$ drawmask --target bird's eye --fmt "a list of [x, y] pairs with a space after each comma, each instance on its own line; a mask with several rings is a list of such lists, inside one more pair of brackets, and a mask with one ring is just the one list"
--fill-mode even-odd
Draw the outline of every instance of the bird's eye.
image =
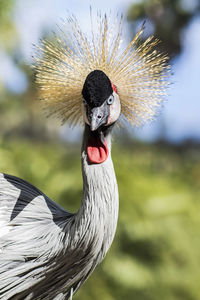
[[83, 104], [86, 105], [87, 104], [85, 99], [83, 97]]
[[109, 97], [107, 101], [107, 104], [110, 105], [114, 102], [114, 98], [113, 95]]

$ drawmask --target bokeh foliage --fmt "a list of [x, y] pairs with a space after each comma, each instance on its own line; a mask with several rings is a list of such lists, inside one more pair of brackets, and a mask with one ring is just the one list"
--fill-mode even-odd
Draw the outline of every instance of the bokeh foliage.
[[200, 4], [199, 0], [140, 0], [133, 3], [129, 8], [127, 15], [127, 19], [131, 22], [133, 22], [132, 27], [133, 35], [135, 35], [135, 26], [138, 21], [141, 23], [141, 20], [147, 20], [152, 24], [153, 28], [153, 32], [163, 43], [160, 44], [159, 47], [161, 51], [165, 50], [171, 57], [181, 53], [183, 41], [182, 39], [183, 35], [183, 31], [186, 27], [191, 19], [195, 16], [200, 14]]
[[[120, 200], [119, 222], [114, 242], [106, 258], [80, 290], [74, 297], [75, 300], [96, 300], [100, 299], [109, 300], [133, 299], [142, 300], [200, 300], [199, 282], [200, 278], [199, 266], [200, 256], [200, 158], [199, 154], [200, 148], [196, 146], [170, 146], [165, 144], [145, 145], [131, 142], [127, 145], [121, 146], [114, 142], [113, 158], [119, 186]], [[75, 212], [80, 205], [82, 190], [82, 183], [80, 161], [80, 144], [71, 146], [64, 143], [40, 142], [34, 142], [27, 139], [15, 139], [0, 140], [0, 169], [4, 172], [14, 174], [31, 182], [68, 210]]]
[[0, 0], [0, 49], [3, 48], [7, 51], [10, 52], [16, 44], [17, 40], [17, 32], [13, 23], [13, 12], [14, 0], [9, 0], [3, 1], [5, 0]]

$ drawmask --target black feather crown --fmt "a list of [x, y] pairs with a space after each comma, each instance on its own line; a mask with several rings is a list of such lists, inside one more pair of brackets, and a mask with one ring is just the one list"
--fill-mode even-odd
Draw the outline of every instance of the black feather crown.
[[113, 91], [110, 80], [104, 72], [100, 70], [94, 70], [87, 76], [83, 87], [82, 93], [83, 97], [90, 107], [96, 107], [101, 106], [104, 102], [113, 92]]

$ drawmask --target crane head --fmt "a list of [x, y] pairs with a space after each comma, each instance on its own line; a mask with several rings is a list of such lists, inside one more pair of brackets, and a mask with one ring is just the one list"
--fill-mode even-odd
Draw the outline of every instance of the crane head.
[[82, 91], [83, 101], [83, 118], [85, 122], [90, 126], [90, 130], [94, 131], [103, 126], [108, 126], [116, 122], [120, 115], [121, 107], [119, 97], [117, 93], [117, 89], [104, 72], [100, 70], [95, 70], [90, 72], [86, 78]]
[[107, 159], [109, 152], [107, 145], [107, 141], [106, 137], [112, 124], [114, 124], [118, 119], [120, 115], [121, 110], [121, 106], [119, 98], [116, 87], [114, 85], [103, 71], [99, 70], [94, 70], [88, 74], [84, 83], [82, 91], [83, 101], [83, 118], [85, 123], [88, 124], [88, 128], [90, 128], [89, 133], [87, 145], [87, 154], [89, 162], [95, 164], [102, 163]]
[[167, 55], [159, 53], [155, 47], [159, 43], [158, 39], [151, 36], [141, 43], [141, 36], [145, 27], [143, 25], [132, 40], [125, 48], [121, 47], [122, 43], [122, 18], [117, 17], [115, 21], [105, 15], [97, 14], [95, 26], [91, 15], [91, 35], [84, 34], [75, 16], [70, 16], [67, 20], [67, 30], [60, 28], [60, 33], [54, 42], [43, 40], [38, 48], [37, 54], [35, 58], [36, 82], [39, 88], [39, 97], [48, 114], [58, 117], [64, 125], [67, 120], [72, 126], [84, 121], [91, 137], [87, 149], [89, 161], [97, 164], [105, 161], [108, 156], [106, 141], [110, 127], [121, 117], [119, 123], [126, 125], [128, 121], [131, 125], [138, 126], [154, 118], [170, 84], [168, 78], [170, 74], [170, 68]]

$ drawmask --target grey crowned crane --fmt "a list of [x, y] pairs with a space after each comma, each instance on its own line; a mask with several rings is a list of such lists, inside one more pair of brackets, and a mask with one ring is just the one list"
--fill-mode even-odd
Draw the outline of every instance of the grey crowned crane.
[[91, 37], [87, 37], [82, 31], [75, 17], [69, 17], [65, 25], [67, 29], [63, 28], [53, 42], [44, 40], [37, 48], [38, 52], [35, 59], [36, 83], [38, 87], [41, 102], [48, 110], [49, 114], [53, 114], [60, 118], [63, 123], [67, 121], [75, 124], [81, 121], [84, 127], [81, 155], [83, 184], [83, 189], [81, 205], [77, 213], [73, 214], [66, 211], [50, 199], [38, 189], [26, 181], [10, 175], [0, 174], [0, 299], [58, 300], [67, 299], [72, 296], [85, 281], [105, 256], [112, 243], [116, 230], [118, 215], [118, 189], [111, 154], [111, 134], [113, 128], [120, 118], [121, 122], [128, 121], [135, 126], [153, 118], [157, 107], [161, 102], [168, 84], [167, 78], [169, 69], [166, 55], [159, 54], [154, 48], [159, 41], [152, 36], [143, 43], [139, 43], [139, 38], [142, 33], [143, 27], [126, 48], [121, 50], [122, 39], [121, 34], [122, 18], [115, 24], [105, 16], [97, 15], [97, 31], [94, 30], [93, 20], [91, 15]]

